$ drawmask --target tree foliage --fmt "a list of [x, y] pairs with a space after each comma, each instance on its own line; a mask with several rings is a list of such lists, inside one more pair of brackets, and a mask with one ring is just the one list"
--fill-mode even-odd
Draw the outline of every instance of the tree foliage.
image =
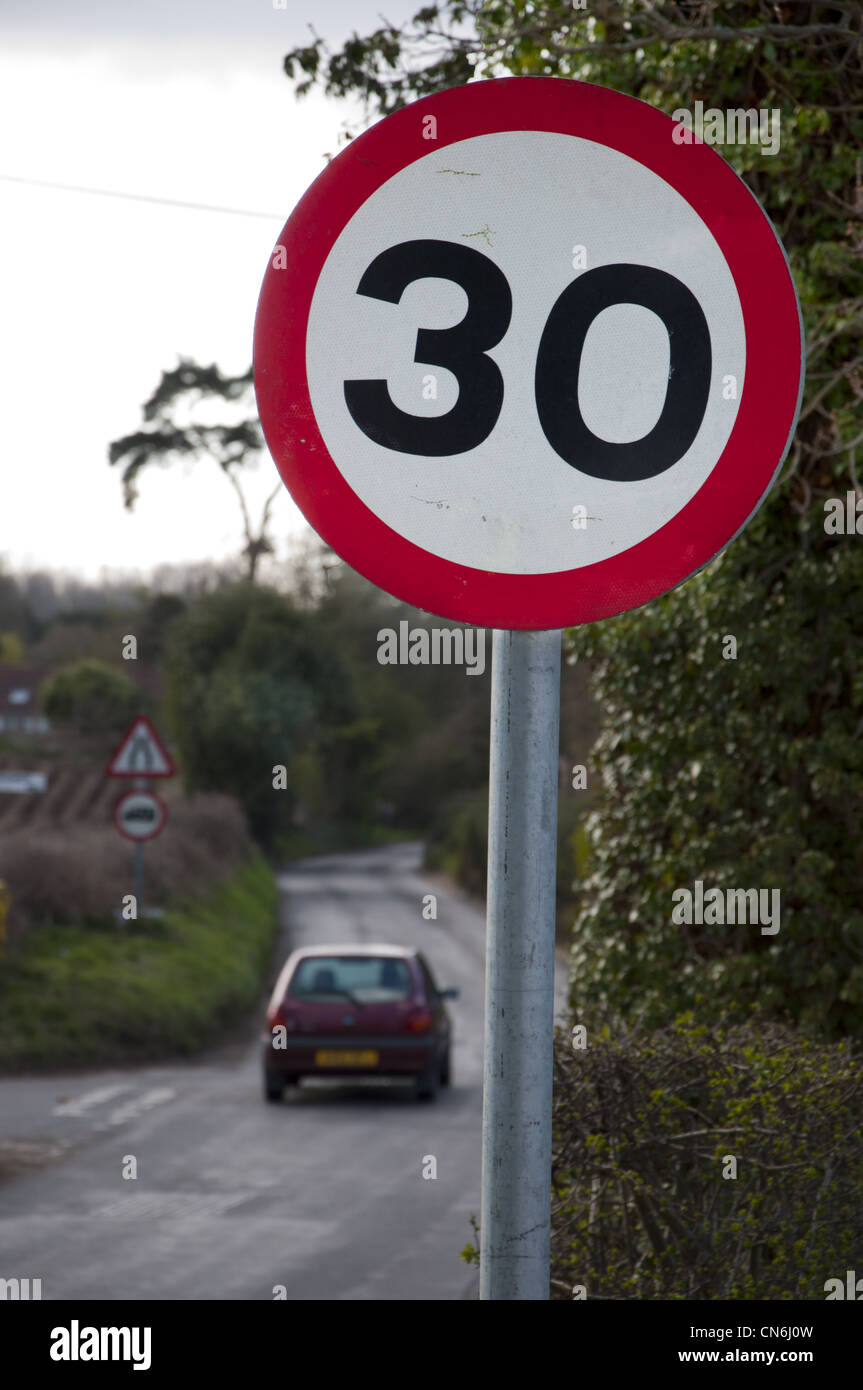
[[41, 702], [46, 715], [59, 724], [67, 726], [83, 734], [97, 734], [110, 731], [122, 731], [129, 723], [138, 709], [141, 697], [139, 689], [126, 675], [100, 660], [86, 658], [74, 662], [53, 674], [44, 684], [41, 691]]
[[[328, 754], [337, 762], [351, 733], [357, 717], [357, 707], [347, 675], [337, 653], [322, 642], [314, 621], [274, 590], [242, 584], [207, 595], [170, 624], [165, 643], [165, 663], [168, 680], [168, 710], [188, 791], [221, 790], [235, 795], [245, 809], [252, 831], [263, 843], [272, 843], [277, 833], [288, 829], [298, 798], [298, 778], [291, 775], [293, 759], [311, 751], [323, 754], [325, 782], [330, 772], [340, 780], [339, 767], [329, 765]], [[288, 768], [287, 787], [274, 789], [274, 766]]]
[[238, 473], [261, 453], [264, 441], [255, 412], [229, 424], [184, 420], [194, 406], [218, 404], [222, 408], [238, 403], [248, 409], [253, 369], [234, 377], [224, 375], [216, 365], [204, 366], [183, 357], [176, 368], [162, 373], [159, 384], [142, 408], [143, 421], [152, 428], [141, 429], [112, 442], [109, 448], [110, 465], [123, 464], [122, 479], [125, 507], [132, 509], [138, 497], [139, 478], [144, 469], [156, 463], [164, 465], [180, 458], [194, 459], [205, 455], [214, 459], [235, 492], [241, 510], [245, 540], [246, 578], [254, 582], [260, 557], [275, 549], [267, 533], [272, 506], [282, 486], [280, 481], [266, 499], [258, 526], [254, 526]]

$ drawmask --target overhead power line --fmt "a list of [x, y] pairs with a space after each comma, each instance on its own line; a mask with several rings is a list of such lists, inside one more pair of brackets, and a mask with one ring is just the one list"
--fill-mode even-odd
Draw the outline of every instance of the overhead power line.
[[282, 222], [286, 219], [284, 214], [206, 204], [155, 196], [75, 185], [4, 174], [0, 174], [0, 180], [36, 187], [151, 203], [180, 208], [266, 219]]

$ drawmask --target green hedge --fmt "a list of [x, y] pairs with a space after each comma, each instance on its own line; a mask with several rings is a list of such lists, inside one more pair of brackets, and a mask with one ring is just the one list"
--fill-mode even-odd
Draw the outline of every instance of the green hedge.
[[149, 1060], [194, 1052], [222, 1037], [225, 1027], [235, 1024], [258, 1000], [275, 933], [277, 892], [273, 871], [258, 856], [205, 897], [166, 913], [163, 921], [126, 922], [108, 929], [68, 926], [45, 928], [28, 939], [15, 959], [0, 962], [0, 1066], [1, 1070]]
[[577, 1051], [570, 1036], [556, 1035], [552, 1245], [552, 1297], [572, 1299], [574, 1286], [584, 1286], [587, 1298], [658, 1300], [824, 1300], [826, 1281], [861, 1267], [863, 1256], [863, 1067], [848, 1042], [820, 1045], [781, 1025], [748, 1021], [706, 1028], [687, 1014], [653, 1034], [587, 1032], [586, 1047]]

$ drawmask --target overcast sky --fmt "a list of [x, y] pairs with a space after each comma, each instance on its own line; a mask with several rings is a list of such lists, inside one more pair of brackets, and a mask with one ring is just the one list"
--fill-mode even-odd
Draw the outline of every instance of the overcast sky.
[[[287, 9], [273, 9], [272, 0], [157, 0], [127, 5], [108, 0], [2, 0], [0, 10], [0, 182], [0, 380], [3, 392], [3, 456], [0, 502], [0, 561], [6, 565], [71, 570], [94, 579], [103, 571], [148, 571], [158, 563], [232, 558], [242, 545], [236, 498], [216, 466], [208, 461], [144, 473], [134, 513], [123, 509], [119, 473], [106, 462], [109, 441], [140, 426], [140, 406], [180, 354], [238, 373], [250, 365], [255, 305], [270, 250], [292, 208], [338, 146], [340, 126], [358, 111], [315, 94], [298, 103], [281, 64], [287, 50], [309, 38], [308, 21], [336, 46], [353, 28], [362, 34], [379, 24], [380, 0], [289, 0]], [[267, 217], [229, 215], [10, 182], [10, 176], [267, 213]], [[280, 552], [306, 525], [284, 490], [274, 513]], [[279, 476], [266, 454], [249, 491], [262, 500]], [[415, 12], [416, 0], [386, 0], [386, 17], [397, 23]]]

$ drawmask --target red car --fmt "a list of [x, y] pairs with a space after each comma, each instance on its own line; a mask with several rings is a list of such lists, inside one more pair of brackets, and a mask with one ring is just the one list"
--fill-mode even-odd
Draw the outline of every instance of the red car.
[[261, 1041], [265, 1100], [280, 1102], [286, 1084], [296, 1084], [303, 1076], [379, 1076], [413, 1078], [417, 1097], [433, 1100], [440, 1087], [451, 1083], [451, 1023], [443, 1000], [457, 997], [457, 989], [438, 989], [423, 954], [413, 948], [367, 944], [299, 948], [290, 955], [277, 980], [267, 1011], [267, 1030]]

